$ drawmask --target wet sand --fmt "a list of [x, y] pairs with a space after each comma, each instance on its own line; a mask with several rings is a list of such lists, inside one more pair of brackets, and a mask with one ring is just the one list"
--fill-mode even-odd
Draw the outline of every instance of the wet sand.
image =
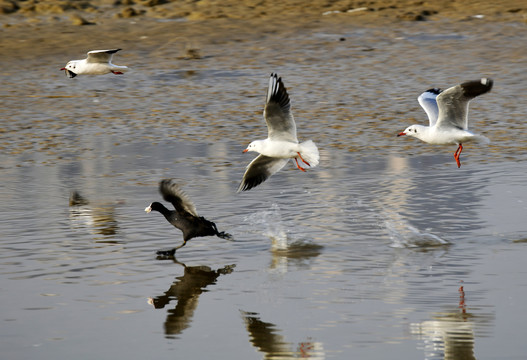
[[27, 1], [1, 0], [0, 5], [1, 13], [0, 46], [10, 51], [1, 51], [0, 60], [4, 62], [37, 57], [81, 53], [93, 48], [118, 47], [146, 51], [165, 46], [180, 46], [183, 42], [182, 57], [189, 47], [205, 44], [222, 44], [249, 40], [267, 34], [283, 34], [317, 28], [338, 29], [344, 26], [377, 27], [382, 26], [405, 27], [408, 22], [425, 21], [436, 23], [472, 21], [483, 18], [485, 22], [525, 22], [527, 18], [527, 5], [522, 0], [510, 0], [497, 2], [475, 1], [448, 1], [434, 2], [409, 0], [335, 1], [310, 1], [308, 7], [304, 1], [291, 1], [271, 0], [185, 1], [149, 0], [145, 1], [123, 0], [63, 1]]

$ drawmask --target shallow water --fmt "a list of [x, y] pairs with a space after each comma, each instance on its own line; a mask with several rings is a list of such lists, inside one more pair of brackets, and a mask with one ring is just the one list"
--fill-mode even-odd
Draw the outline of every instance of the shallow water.
[[[0, 216], [1, 249], [2, 357], [11, 359], [94, 358], [183, 358], [252, 359], [325, 358], [464, 359], [479, 358], [522, 359], [527, 351], [524, 339], [527, 278], [523, 263], [527, 253], [526, 121], [527, 82], [520, 80], [527, 63], [527, 49], [517, 46], [526, 29], [515, 24], [408, 24], [407, 28], [347, 29], [340, 32], [317, 30], [283, 38], [270, 34], [251, 42], [228, 42], [229, 54], [221, 45], [203, 44], [204, 60], [175, 62], [169, 47], [148, 56], [159, 65], [155, 69], [128, 48], [115, 63], [130, 65], [134, 70], [126, 75], [68, 79], [54, 69], [37, 67], [22, 73], [5, 66], [2, 72], [2, 151], [0, 197], [4, 210]], [[240, 195], [235, 192], [246, 165], [255, 156], [240, 153], [251, 139], [266, 137], [261, 114], [269, 72], [278, 71], [289, 90], [300, 139], [314, 139], [321, 151], [320, 166], [303, 174], [291, 164], [259, 187]], [[493, 77], [496, 88], [471, 104], [471, 127], [493, 140], [489, 146], [467, 145], [461, 156], [462, 167], [458, 170], [452, 155], [456, 146], [436, 147], [394, 136], [412, 122], [425, 122], [425, 115], [415, 100], [421, 91], [434, 86], [444, 87], [482, 76]], [[195, 238], [177, 254], [177, 260], [156, 260], [155, 250], [173, 247], [182, 236], [158, 214], [145, 214], [144, 208], [159, 197], [156, 183], [164, 177], [177, 178], [201, 214], [235, 237], [232, 242], [216, 238]], [[70, 192], [78, 191], [89, 203], [69, 206]]]

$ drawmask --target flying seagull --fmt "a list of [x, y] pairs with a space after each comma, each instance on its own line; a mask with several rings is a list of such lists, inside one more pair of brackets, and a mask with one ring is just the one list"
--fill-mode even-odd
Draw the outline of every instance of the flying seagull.
[[455, 144], [459, 146], [453, 155], [459, 168], [461, 165], [459, 158], [463, 148], [463, 143], [472, 142], [488, 142], [489, 140], [484, 136], [475, 134], [468, 130], [468, 112], [469, 102], [476, 97], [490, 91], [494, 82], [488, 78], [481, 78], [483, 79], [465, 82], [442, 91], [436, 88], [427, 90], [418, 97], [418, 101], [429, 117], [429, 126], [419, 125], [411, 125], [402, 132], [399, 133], [398, 136], [406, 135], [415, 137], [427, 143], [432, 144], [444, 145], [449, 144]]
[[121, 49], [111, 49], [109, 50], [94, 50], [87, 53], [88, 57], [86, 59], [69, 61], [66, 66], [60, 69], [65, 71], [68, 77], [72, 78], [78, 75], [101, 75], [109, 73], [120, 75], [130, 69], [126, 66], [113, 65], [111, 62], [113, 55]]
[[[307, 171], [303, 166], [316, 167], [319, 162], [319, 150], [312, 140], [299, 143], [297, 138], [295, 122], [290, 107], [290, 99], [281, 78], [277, 74], [272, 73], [269, 80], [269, 84], [264, 112], [264, 116], [268, 129], [268, 138], [264, 140], [255, 140], [242, 152], [254, 151], [260, 154], [248, 165], [238, 188], [238, 192], [252, 189], [266, 180], [285, 166], [290, 159], [294, 159], [298, 168], [302, 171]], [[298, 164], [300, 159], [302, 165]]]

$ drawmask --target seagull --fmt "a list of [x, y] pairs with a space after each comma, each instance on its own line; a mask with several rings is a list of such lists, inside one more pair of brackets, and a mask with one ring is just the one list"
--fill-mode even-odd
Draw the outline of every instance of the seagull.
[[158, 251], [157, 254], [164, 256], [173, 256], [176, 250], [186, 245], [187, 241], [195, 237], [212, 236], [216, 235], [221, 238], [230, 240], [233, 237], [229, 234], [224, 232], [218, 232], [216, 225], [212, 222], [207, 220], [203, 217], [199, 216], [194, 205], [189, 199], [179, 186], [170, 179], [164, 179], [159, 184], [159, 190], [165, 201], [171, 202], [176, 210], [170, 210], [162, 204], [158, 202], [154, 202], [144, 209], [146, 212], [157, 211], [164, 215], [168, 222], [183, 232], [183, 243], [177, 247], [167, 251]]
[[112, 49], [108, 50], [94, 50], [87, 53], [88, 57], [86, 59], [69, 61], [66, 66], [60, 69], [65, 71], [68, 77], [72, 78], [78, 75], [100, 75], [110, 73], [120, 75], [129, 69], [127, 66], [121, 66], [112, 64], [111, 62], [113, 55], [122, 49]]
[[493, 81], [488, 78], [481, 78], [480, 80], [468, 81], [449, 88], [443, 91], [437, 88], [427, 90], [418, 97], [418, 101], [428, 115], [429, 121], [429, 126], [417, 125], [411, 125], [396, 136], [401, 136], [406, 135], [415, 137], [427, 143], [443, 145], [450, 144], [457, 144], [458, 147], [454, 154], [458, 169], [461, 165], [459, 158], [463, 148], [463, 143], [470, 142], [488, 142], [489, 140], [485, 136], [475, 134], [468, 130], [468, 112], [469, 102], [474, 98], [490, 91], [493, 85]]
[[296, 133], [296, 127], [292, 112], [290, 110], [290, 99], [281, 78], [273, 72], [270, 77], [265, 107], [263, 113], [268, 129], [268, 138], [264, 140], [256, 140], [250, 143], [243, 152], [255, 151], [260, 154], [248, 165], [237, 192], [249, 190], [263, 182], [284, 167], [291, 158], [295, 159], [297, 168], [303, 171], [307, 170], [300, 165], [298, 160], [310, 167], [316, 167], [319, 162], [319, 151], [312, 139], [299, 144]]

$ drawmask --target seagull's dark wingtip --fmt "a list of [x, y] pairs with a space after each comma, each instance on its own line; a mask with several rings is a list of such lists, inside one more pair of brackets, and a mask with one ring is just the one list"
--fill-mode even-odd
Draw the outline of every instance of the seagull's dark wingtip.
[[427, 90], [424, 92], [428, 92], [436, 95], [438, 95], [443, 91], [439, 88], [432, 88]]
[[480, 80], [481, 84], [482, 84], [488, 87], [488, 91], [490, 91], [493, 85], [493, 80], [489, 78], [483, 78]]
[[241, 183], [238, 188], [237, 193], [243, 192], [251, 189], [254, 186], [250, 186], [248, 183]]
[[463, 95], [469, 98], [473, 98], [486, 93], [492, 89], [493, 84], [493, 80], [489, 78], [482, 78], [479, 80], [468, 81], [461, 84], [460, 85], [463, 90]]
[[287, 89], [284, 84], [281, 78], [277, 73], [271, 73], [270, 79], [274, 79], [274, 82], [270, 80], [267, 99], [267, 103], [271, 102], [275, 102], [279, 104], [285, 111], [289, 110], [290, 105], [290, 101]]

